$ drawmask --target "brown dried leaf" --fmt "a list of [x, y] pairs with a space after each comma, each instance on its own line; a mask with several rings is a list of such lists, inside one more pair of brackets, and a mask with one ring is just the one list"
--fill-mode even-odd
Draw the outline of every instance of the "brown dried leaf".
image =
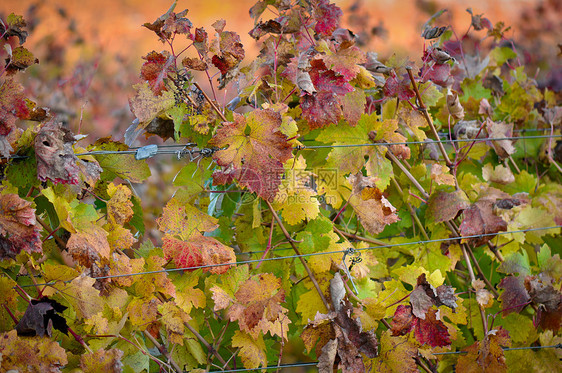
[[87, 268], [91, 268], [94, 263], [102, 258], [109, 258], [110, 250], [109, 244], [107, 238], [108, 233], [102, 228], [96, 225], [90, 225], [83, 228], [83, 230], [73, 233], [67, 243], [67, 248], [70, 255], [79, 263]]
[[476, 202], [464, 211], [464, 217], [460, 227], [460, 232], [462, 236], [469, 236], [486, 234], [486, 236], [480, 237], [473, 237], [468, 240], [477, 246], [481, 245], [493, 238], [493, 234], [507, 229], [507, 223], [501, 217], [494, 215], [494, 205], [498, 199], [511, 198], [511, 196], [494, 188], [487, 188], [480, 196]]
[[464, 119], [464, 109], [460, 103], [459, 100], [458, 96], [458, 92], [457, 92], [453, 90], [448, 90], [446, 100], [447, 106], [448, 112], [449, 110], [450, 115], [457, 119], [461, 120]]
[[198, 71], [205, 71], [208, 67], [207, 63], [198, 58], [185, 57], [182, 61], [182, 65], [187, 68], [190, 69]]
[[321, 354], [318, 359], [318, 363], [317, 368], [320, 373], [332, 373], [334, 369], [334, 364], [335, 360], [338, 350], [338, 344], [337, 339], [332, 339], [321, 348]]
[[388, 225], [396, 222], [400, 220], [396, 214], [396, 210], [382, 194], [380, 190], [374, 186], [374, 180], [358, 174], [349, 176], [349, 180], [353, 186], [352, 193], [349, 199], [349, 203], [354, 209], [362, 224], [369, 233], [374, 234], [378, 234]]
[[438, 191], [432, 194], [428, 202], [428, 207], [426, 211], [427, 216], [435, 222], [437, 223], [453, 219], [462, 211], [469, 207], [470, 205], [468, 198], [462, 189], [454, 192]]
[[[513, 137], [513, 123], [495, 122], [488, 118], [487, 117], [485, 124], [488, 134], [490, 138], [498, 138]], [[495, 149], [496, 153], [501, 159], [505, 158], [514, 153], [516, 150], [513, 145], [513, 140], [506, 140], [498, 140], [492, 141], [492, 145]]]
[[44, 124], [35, 137], [35, 150], [37, 162], [37, 175], [40, 181], [45, 181], [48, 179], [55, 183], [72, 184], [78, 184], [80, 169], [77, 164], [78, 158], [74, 155], [74, 151], [72, 145], [73, 137], [71, 132], [60, 123], [56, 123], [54, 119]]

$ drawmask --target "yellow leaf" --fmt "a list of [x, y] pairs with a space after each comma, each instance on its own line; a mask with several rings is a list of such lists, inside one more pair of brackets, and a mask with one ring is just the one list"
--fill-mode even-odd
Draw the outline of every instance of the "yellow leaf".
[[121, 185], [116, 186], [112, 183], [110, 183], [107, 188], [107, 192], [111, 199], [107, 203], [107, 208], [108, 220], [115, 225], [123, 225], [131, 219], [134, 213], [132, 208], [133, 204], [130, 199], [132, 195], [131, 191], [128, 187]]
[[232, 347], [239, 347], [240, 349], [239, 355], [245, 368], [252, 369], [267, 365], [267, 359], [265, 350], [266, 348], [263, 338], [261, 335], [254, 339], [248, 334], [242, 331], [236, 330], [232, 338]]
[[14, 371], [21, 372], [57, 372], [68, 363], [67, 357], [65, 349], [60, 346], [58, 342], [54, 341], [47, 337], [36, 337], [32, 338], [26, 337], [18, 337], [15, 329], [11, 331], [0, 335], [0, 351], [2, 351], [0, 365], [2, 372]]

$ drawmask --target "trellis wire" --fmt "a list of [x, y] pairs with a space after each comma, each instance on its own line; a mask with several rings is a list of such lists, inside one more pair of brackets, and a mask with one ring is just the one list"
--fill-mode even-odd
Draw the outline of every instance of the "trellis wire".
[[[211, 371], [208, 373], [229, 373], [246, 372], [264, 370], [269, 370], [291, 368], [317, 366], [319, 362], [302, 362], [298, 363], [288, 364], [283, 364], [275, 366], [270, 366], [258, 368], [245, 368], [225, 370], [217, 370]], [[516, 347], [512, 348], [502, 347], [503, 351], [525, 350], [532, 349], [562, 348], [562, 343], [556, 345], [542, 346], [536, 346]], [[460, 354], [468, 353], [465, 351], [450, 351], [452, 352], [434, 353], [431, 354], [435, 355]]]
[[[215, 264], [211, 264], [198, 266], [166, 269], [151, 271], [93, 277], [92, 278], [98, 280], [153, 274], [190, 270], [227, 266], [231, 266], [261, 262], [291, 259], [303, 257], [308, 257], [322, 255], [326, 255], [341, 254], [349, 252], [349, 249], [326, 252], [320, 252], [278, 257], [271, 258], [255, 259], [227, 263]], [[422, 241], [417, 241], [393, 244], [384, 245], [355, 249], [355, 251], [362, 251], [403, 246], [428, 244], [429, 243], [451, 241], [507, 234], [519, 233], [562, 228], [562, 224], [557, 226], [543, 227], [493, 233], [486, 233], [460, 237], [456, 237], [437, 239]], [[57, 281], [47, 283], [19, 285], [23, 287], [50, 286], [55, 285]], [[72, 282], [72, 280], [68, 280], [61, 282], [65, 284]]]
[[[337, 148], [359, 147], [382, 146], [420, 144], [428, 144], [436, 142], [452, 143], [471, 142], [477, 142], [512, 140], [542, 139], [553, 138], [562, 138], [562, 134], [553, 134], [551, 135], [541, 135], [517, 137], [518, 136], [487, 138], [463, 139], [446, 139], [422, 141], [390, 142], [380, 142], [360, 144], [318, 145], [297, 145], [296, 150], [314, 149]], [[150, 158], [157, 154], [177, 154], [179, 159], [182, 155], [195, 153], [203, 155], [211, 154], [217, 149], [209, 148], [203, 148], [196, 150], [188, 150], [187, 148], [197, 145], [189, 142], [188, 144], [166, 145], [148, 145], [140, 147], [132, 147], [127, 150], [119, 150], [115, 151], [103, 150], [97, 150], [75, 154], [76, 156], [99, 155], [109, 155], [113, 154], [134, 155], [138, 157], [141, 152], [151, 148], [154, 149], [150, 155], [138, 158], [136, 159], [143, 159]], [[21, 155], [10, 155], [8, 159], [25, 159], [29, 156]], [[183, 150], [173, 150], [173, 148], [182, 148]]]

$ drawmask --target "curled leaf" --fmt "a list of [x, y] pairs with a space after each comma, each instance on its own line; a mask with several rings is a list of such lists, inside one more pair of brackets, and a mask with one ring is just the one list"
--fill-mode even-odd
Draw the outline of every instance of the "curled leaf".
[[77, 164], [78, 158], [74, 155], [74, 151], [72, 145], [74, 139], [70, 131], [63, 126], [62, 123], [56, 123], [53, 119], [44, 125], [40, 130], [35, 139], [35, 150], [37, 162], [37, 175], [40, 181], [45, 181], [48, 179], [55, 183], [72, 184], [78, 184], [80, 168]]
[[451, 116], [452, 116], [456, 119], [463, 119], [464, 117], [464, 109], [461, 105], [459, 101], [458, 94], [456, 91], [452, 90], [448, 90], [446, 100], [447, 104], [447, 108]]

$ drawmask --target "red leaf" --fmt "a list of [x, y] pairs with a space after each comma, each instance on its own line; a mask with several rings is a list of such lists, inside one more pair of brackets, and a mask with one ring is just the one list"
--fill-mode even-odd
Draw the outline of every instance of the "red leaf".
[[417, 340], [421, 344], [427, 344], [433, 347], [440, 347], [450, 345], [451, 341], [447, 328], [442, 321], [437, 319], [437, 311], [434, 309], [430, 309], [426, 314], [425, 320], [416, 318], [414, 334]]
[[[186, 268], [227, 263], [232, 263], [236, 261], [233, 249], [210, 237], [202, 236], [194, 237], [187, 241], [179, 240], [168, 236], [164, 236], [162, 248], [167, 260], [173, 259], [174, 263], [177, 268]], [[230, 266], [216, 266], [203, 268], [203, 272], [209, 272], [217, 274], [221, 274], [226, 272]]]
[[219, 38], [220, 38], [219, 43], [220, 53], [212, 56], [212, 63], [220, 70], [222, 75], [226, 75], [227, 72], [235, 68], [245, 56], [245, 52], [241, 43], [239, 35], [237, 33], [229, 31], [221, 31]]
[[509, 276], [502, 279], [497, 287], [505, 290], [500, 296], [502, 304], [503, 315], [505, 316], [513, 312], [520, 312], [531, 299], [524, 285], [524, 280], [522, 276]]
[[343, 13], [341, 9], [335, 5], [330, 3], [329, 0], [319, 0], [314, 12], [314, 18], [317, 22], [315, 29], [316, 33], [322, 36], [330, 36], [339, 26], [339, 20]]
[[323, 61], [318, 59], [315, 59], [310, 61], [311, 68], [309, 74], [316, 90], [320, 92], [323, 91], [330, 92], [337, 95], [344, 95], [354, 90], [354, 88], [350, 85], [348, 81], [344, 76], [338, 75], [333, 71], [328, 69]]
[[406, 101], [414, 97], [415, 93], [410, 89], [410, 80], [405, 78], [400, 81], [394, 72], [389, 76], [386, 80], [383, 90], [385, 96], [390, 97], [398, 97], [402, 101]]
[[8, 77], [0, 87], [0, 136], [7, 136], [15, 127], [16, 118], [27, 118], [29, 115], [29, 110], [25, 101], [24, 90], [23, 86], [10, 77]]
[[303, 117], [307, 120], [309, 127], [312, 129], [322, 128], [331, 124], [337, 124], [343, 115], [342, 109], [337, 96], [330, 92], [323, 91], [312, 95], [306, 95], [300, 98], [300, 104]]
[[147, 61], [142, 65], [140, 74], [141, 78], [146, 79], [155, 95], [159, 95], [163, 90], [167, 90], [164, 84], [164, 79], [167, 78], [169, 72], [173, 70], [175, 66], [175, 58], [167, 52], [159, 53], [152, 51], [142, 58]]
[[396, 310], [391, 323], [392, 336], [403, 335], [409, 333], [414, 326], [414, 321], [415, 317], [412, 313], [412, 307], [410, 306], [399, 305]]
[[422, 69], [421, 75], [424, 82], [431, 81], [436, 84], [440, 86], [445, 87], [452, 83], [452, 79], [450, 79], [450, 67], [447, 63], [441, 64], [437, 64], [437, 63]]
[[30, 253], [42, 251], [42, 245], [39, 232], [39, 228], [36, 224], [35, 209], [31, 208], [32, 203], [22, 199], [15, 194], [0, 195], [0, 259], [7, 257], [13, 258], [20, 253], [22, 249]]
[[437, 310], [433, 309], [429, 309], [425, 315], [425, 319], [423, 320], [413, 315], [411, 306], [400, 305], [395, 312], [391, 324], [392, 336], [408, 334], [413, 328], [416, 340], [421, 344], [427, 344], [433, 347], [439, 346], [440, 347], [450, 345], [451, 341], [447, 328], [443, 322], [437, 319]]

